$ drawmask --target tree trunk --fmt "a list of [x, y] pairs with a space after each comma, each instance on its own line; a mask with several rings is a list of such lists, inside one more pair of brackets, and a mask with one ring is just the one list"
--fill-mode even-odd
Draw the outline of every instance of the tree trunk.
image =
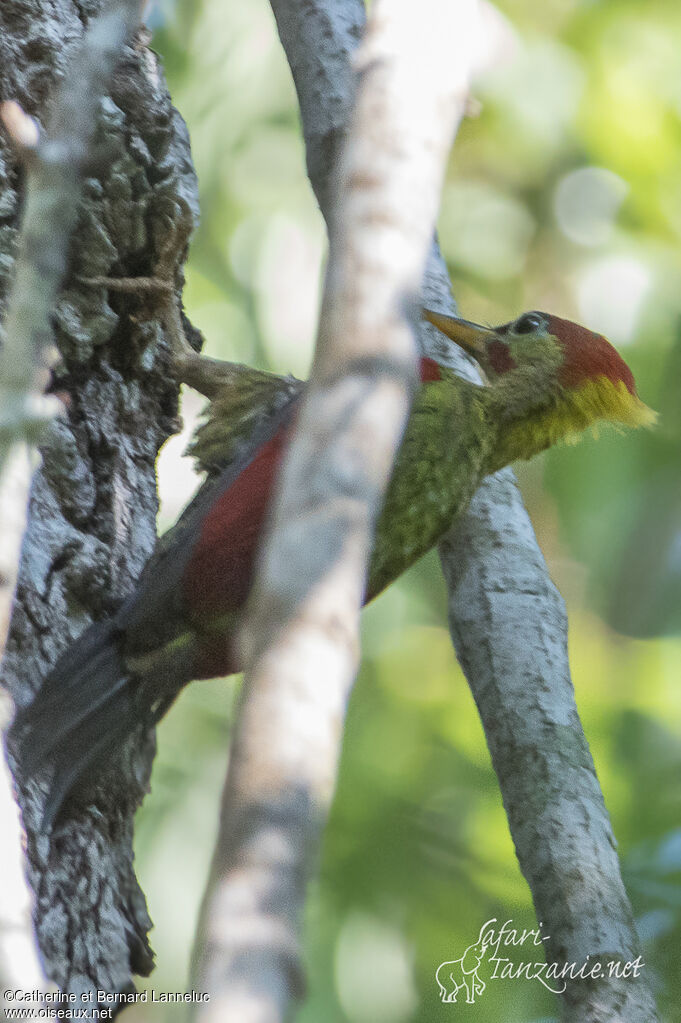
[[[155, 462], [159, 446], [176, 427], [178, 385], [173, 377], [158, 299], [144, 294], [110, 293], [82, 282], [80, 278], [151, 276], [163, 271], [175, 280], [175, 300], [179, 303], [188, 239], [198, 219], [197, 188], [185, 125], [173, 107], [155, 58], [140, 37], [126, 49], [115, 73], [110, 96], [103, 101], [91, 174], [85, 182], [77, 230], [71, 245], [67, 278], [54, 314], [54, 336], [62, 356], [54, 375], [54, 389], [64, 398], [65, 410], [48, 428], [42, 446], [43, 464], [34, 477], [3, 678], [17, 705], [24, 705], [68, 644], [94, 620], [112, 612], [134, 583], [155, 544], [156, 489]], [[153, 736], [139, 733], [112, 760], [109, 775], [93, 794], [91, 804], [58, 827], [50, 838], [35, 834], [40, 800], [33, 780], [17, 779], [28, 842], [29, 879], [36, 894], [36, 930], [47, 973], [65, 992], [130, 990], [132, 973], [147, 975], [153, 966], [146, 903], [133, 871], [133, 815], [147, 789], [155, 743]], [[0, 100], [14, 100], [43, 124], [56, 83], [68, 72], [69, 58], [89, 21], [104, 6], [94, 0], [4, 0], [0, 8]], [[5, 311], [23, 199], [23, 175], [13, 150], [0, 134], [0, 301]]]

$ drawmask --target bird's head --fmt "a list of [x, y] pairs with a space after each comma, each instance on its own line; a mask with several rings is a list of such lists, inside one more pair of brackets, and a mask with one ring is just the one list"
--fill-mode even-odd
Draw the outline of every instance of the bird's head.
[[511, 322], [493, 329], [424, 309], [424, 317], [473, 356], [483, 369], [496, 396], [495, 410], [501, 426], [500, 451], [505, 463], [519, 457], [527, 457], [560, 440], [575, 440], [587, 428], [604, 421], [634, 427], [653, 425], [657, 416], [638, 396], [632, 372], [616, 350], [604, 337], [572, 322], [544, 312], [528, 312]]

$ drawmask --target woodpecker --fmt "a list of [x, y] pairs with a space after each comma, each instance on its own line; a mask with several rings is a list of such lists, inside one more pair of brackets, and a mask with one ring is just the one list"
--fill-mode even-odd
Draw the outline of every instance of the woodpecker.
[[[60, 658], [29, 705], [18, 710], [11, 731], [11, 743], [24, 776], [39, 774], [49, 780], [41, 830], [49, 831], [68, 799], [82, 798], [113, 752], [135, 728], [151, 726], [161, 718], [184, 686], [192, 680], [228, 675], [241, 669], [235, 637], [252, 582], [255, 558], [272, 494], [276, 473], [293, 427], [304, 387], [299, 381], [249, 369], [212, 401], [206, 422], [198, 429], [191, 452], [208, 478], [173, 528], [161, 540], [134, 590], [111, 619], [94, 623]], [[494, 329], [424, 309], [424, 317], [476, 359], [484, 372], [484, 383], [470, 383], [431, 357], [420, 359], [421, 385], [415, 398], [376, 529], [364, 600], [370, 601], [435, 544], [464, 511], [483, 478], [515, 460], [529, 458], [558, 441], [574, 439], [600, 421], [634, 427], [653, 424], [656, 415], [639, 398], [630, 368], [605, 338], [570, 321], [535, 310]]]

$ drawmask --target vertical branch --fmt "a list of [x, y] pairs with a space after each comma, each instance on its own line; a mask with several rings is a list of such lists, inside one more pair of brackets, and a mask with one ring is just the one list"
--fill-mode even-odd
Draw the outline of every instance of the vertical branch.
[[411, 324], [433, 227], [452, 130], [461, 117], [467, 93], [467, 70], [461, 61], [454, 74], [446, 59], [449, 39], [458, 38], [462, 51], [474, 31], [475, 3], [446, 5], [430, 0], [416, 9], [411, 0], [377, 0], [356, 62], [360, 81], [355, 111], [339, 168], [330, 224], [330, 254], [313, 371], [281, 477], [244, 631], [246, 676], [222, 808], [220, 834], [205, 908], [197, 987], [210, 993], [212, 1002], [198, 1010], [200, 1020], [282, 1020], [300, 989], [299, 930], [304, 892], [334, 788], [346, 706], [358, 662], [358, 624], [374, 527], [416, 383], [416, 355]]

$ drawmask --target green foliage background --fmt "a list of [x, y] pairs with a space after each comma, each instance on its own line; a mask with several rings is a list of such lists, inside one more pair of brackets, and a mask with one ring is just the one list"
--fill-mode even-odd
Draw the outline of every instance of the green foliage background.
[[[444, 192], [439, 232], [462, 313], [472, 319], [501, 323], [527, 308], [544, 308], [604, 331], [625, 352], [645, 400], [662, 413], [659, 430], [639, 436], [610, 434], [551, 452], [519, 471], [523, 491], [551, 571], [568, 603], [574, 687], [617, 837], [646, 959], [666, 1021], [681, 1020], [681, 795], [681, 708], [679, 670], [681, 611], [681, 505], [679, 381], [681, 366], [681, 9], [673, 0], [543, 0], [504, 0], [503, 63], [476, 89], [481, 112], [460, 129]], [[440, 1004], [433, 975], [440, 961], [459, 957], [489, 918], [535, 927], [529, 894], [518, 868], [480, 724], [446, 632], [444, 590], [435, 555], [429, 556], [364, 614], [364, 661], [349, 715], [339, 786], [309, 907], [305, 937], [310, 989], [298, 1023], [423, 1023], [442, 1020], [547, 1022], [558, 1014], [554, 1000], [537, 981], [492, 981], [474, 1006]], [[312, 350], [325, 245], [324, 227], [307, 182], [294, 91], [266, 0], [227, 4], [177, 0], [154, 14], [154, 44], [162, 54], [174, 100], [188, 122], [201, 187], [202, 225], [192, 247], [185, 298], [189, 315], [204, 332], [209, 354], [305, 375]], [[152, 793], [140, 814], [137, 852], [142, 882], [149, 896], [159, 962], [151, 987], [171, 991], [183, 988], [198, 906], [211, 853], [236, 680], [190, 686], [162, 726]], [[180, 455], [185, 437], [171, 441], [161, 459], [162, 526], [170, 523], [196, 483]], [[199, 403], [187, 395], [185, 433], [194, 426]], [[156, 1009], [137, 1006], [129, 1020], [156, 1017]], [[527, 947], [509, 953], [521, 962]]]

